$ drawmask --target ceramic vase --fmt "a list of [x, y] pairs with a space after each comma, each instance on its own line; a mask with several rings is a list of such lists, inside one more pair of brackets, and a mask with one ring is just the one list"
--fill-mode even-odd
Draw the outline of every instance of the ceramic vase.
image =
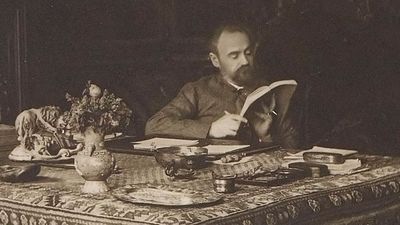
[[107, 192], [109, 189], [106, 182], [107, 178], [111, 175], [115, 165], [115, 160], [111, 153], [105, 148], [104, 143], [104, 133], [96, 132], [93, 128], [89, 128], [83, 133], [84, 139], [84, 149], [78, 153], [75, 159], [75, 168], [78, 173], [86, 180], [82, 188], [82, 193], [89, 193], [93, 194]]

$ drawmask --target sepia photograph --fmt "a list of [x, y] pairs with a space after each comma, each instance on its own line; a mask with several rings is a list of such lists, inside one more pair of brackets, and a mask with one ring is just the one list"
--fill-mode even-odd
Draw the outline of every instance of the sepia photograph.
[[82, 0], [0, 0], [0, 224], [14, 225], [240, 225], [400, 225], [400, 0]]

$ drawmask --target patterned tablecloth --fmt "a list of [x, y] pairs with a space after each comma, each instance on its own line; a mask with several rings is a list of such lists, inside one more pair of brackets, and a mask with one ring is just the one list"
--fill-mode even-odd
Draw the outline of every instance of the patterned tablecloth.
[[[277, 187], [263, 187], [240, 185], [234, 193], [224, 195], [222, 200], [213, 204], [179, 207], [171, 207], [139, 205], [121, 201], [109, 194], [91, 195], [79, 192], [83, 182], [74, 169], [70, 169], [42, 166], [42, 170], [37, 179], [28, 183], [10, 183], [0, 182], [0, 224], [37, 224], [41, 225], [104, 224], [237, 224], [245, 225], [260, 224], [274, 225], [279, 224], [400, 224], [400, 217], [397, 213], [400, 209], [400, 160], [395, 157], [364, 157], [366, 165], [370, 170], [350, 175], [340, 175], [306, 179]], [[269, 154], [254, 155], [250, 161], [233, 166], [211, 165], [198, 171], [193, 180], [187, 181], [172, 180], [164, 175], [164, 171], [151, 156], [139, 156], [124, 154], [115, 154], [121, 173], [112, 175], [108, 181], [112, 189], [127, 185], [144, 183], [163, 184], [172, 187], [187, 188], [197, 190], [212, 191], [211, 171], [218, 173], [240, 173], [261, 166], [274, 168], [282, 163], [282, 151]]]

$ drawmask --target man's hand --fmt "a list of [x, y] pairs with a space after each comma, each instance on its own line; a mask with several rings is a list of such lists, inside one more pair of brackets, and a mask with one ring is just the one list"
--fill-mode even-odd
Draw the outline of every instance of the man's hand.
[[256, 133], [259, 138], [263, 137], [267, 135], [272, 123], [273, 117], [277, 115], [275, 111], [270, 109], [266, 106], [262, 104], [262, 108], [261, 112], [253, 112], [253, 113], [249, 115], [249, 119]]
[[209, 133], [209, 136], [213, 138], [221, 138], [229, 136], [234, 136], [236, 135], [239, 128], [241, 122], [247, 123], [247, 119], [239, 115], [235, 114], [231, 114], [225, 111], [225, 115], [220, 118], [212, 123], [211, 126]]
[[260, 137], [260, 138], [268, 134], [268, 132], [271, 126], [272, 121], [272, 117], [271, 114], [262, 113], [258, 112], [256, 112], [255, 111], [254, 116], [251, 120], [255, 131], [258, 137]]

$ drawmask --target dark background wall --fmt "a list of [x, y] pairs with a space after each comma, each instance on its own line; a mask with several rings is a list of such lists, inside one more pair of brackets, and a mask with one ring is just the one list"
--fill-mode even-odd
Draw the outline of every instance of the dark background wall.
[[214, 71], [207, 59], [206, 40], [215, 25], [224, 20], [234, 19], [246, 22], [257, 32], [260, 42], [257, 58], [259, 72], [272, 79], [294, 78], [299, 84], [294, 111], [300, 121], [304, 146], [311, 146], [315, 143], [383, 152], [400, 152], [399, 114], [400, 110], [399, 72], [400, 46], [400, 4], [395, 0], [249, 0], [200, 0], [116, 0], [112, 1], [100, 0], [66, 1], [57, 0], [17, 1], [5, 0], [1, 2], [0, 71], [0, 123], [11, 123], [22, 109], [47, 105], [67, 106], [63, 96], [68, 92], [78, 96], [89, 78], [119, 95], [134, 109], [136, 115], [135, 132], [141, 134], [146, 119], [171, 99], [185, 82], [195, 79]]

